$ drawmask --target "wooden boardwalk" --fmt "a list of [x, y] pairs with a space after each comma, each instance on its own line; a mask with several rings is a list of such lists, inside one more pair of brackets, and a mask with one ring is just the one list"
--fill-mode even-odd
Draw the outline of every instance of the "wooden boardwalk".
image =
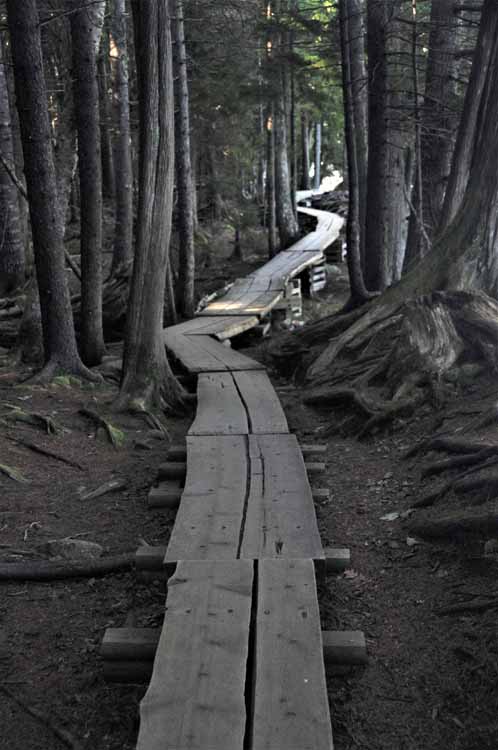
[[165, 330], [165, 346], [187, 371], [197, 375], [197, 414], [188, 434], [185, 483], [163, 564], [176, 564], [176, 572], [169, 581], [164, 623], [157, 648], [150, 685], [142, 702], [138, 750], [332, 750], [333, 745], [326, 686], [314, 562], [324, 558], [305, 461], [295, 436], [290, 434], [285, 414], [263, 366], [226, 345], [230, 338], [255, 326], [281, 299], [290, 280], [307, 268], [323, 261], [323, 251], [337, 238], [343, 219], [326, 212], [300, 209], [317, 218], [317, 229], [242, 281], [236, 282], [225, 296], [210, 303], [195, 319]]

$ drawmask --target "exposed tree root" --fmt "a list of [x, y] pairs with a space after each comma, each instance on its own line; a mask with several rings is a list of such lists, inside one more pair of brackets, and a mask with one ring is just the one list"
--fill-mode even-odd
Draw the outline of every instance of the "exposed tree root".
[[76, 740], [70, 732], [65, 728], [56, 723], [44, 712], [40, 711], [29, 704], [5, 685], [0, 683], [0, 690], [8, 696], [33, 717], [50, 729], [57, 738], [62, 741], [65, 745], [73, 750], [83, 750], [83, 744]]
[[498, 446], [493, 446], [473, 453], [465, 454], [435, 462], [428, 465], [422, 472], [422, 477], [426, 477], [453, 469], [468, 466], [473, 466], [479, 464], [495, 455], [498, 463]]
[[491, 510], [483, 513], [471, 512], [441, 516], [435, 519], [425, 520], [415, 520], [410, 522], [408, 526], [411, 534], [424, 538], [458, 538], [466, 534], [492, 535], [498, 533], [498, 506]]

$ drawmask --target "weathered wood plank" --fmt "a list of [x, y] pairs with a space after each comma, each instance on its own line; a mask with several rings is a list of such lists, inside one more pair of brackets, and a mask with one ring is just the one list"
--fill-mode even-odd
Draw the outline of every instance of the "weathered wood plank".
[[209, 336], [199, 335], [180, 335], [169, 333], [167, 328], [164, 333], [165, 346], [182, 364], [186, 369], [193, 373], [229, 371], [234, 370], [262, 370], [264, 366], [252, 359], [232, 349], [226, 347], [222, 344]]
[[258, 594], [255, 645], [255, 671], [253, 687], [254, 711], [251, 750], [333, 750], [333, 744], [322, 650], [322, 643], [314, 567], [311, 560], [262, 560], [258, 566]]
[[181, 562], [169, 583], [166, 614], [155, 660], [152, 680], [140, 707], [141, 721], [137, 750], [243, 750], [246, 723], [245, 688], [252, 595], [253, 567], [249, 561], [235, 561], [229, 562]]
[[258, 325], [259, 319], [255, 316], [220, 316], [208, 317], [200, 316], [179, 324], [168, 329], [172, 334], [191, 335], [207, 335], [214, 336], [221, 341], [233, 337]]
[[247, 438], [242, 436], [187, 437], [188, 467], [185, 487], [165, 558], [166, 563], [181, 560], [236, 560], [244, 514], [248, 468]]
[[268, 314], [271, 310], [280, 300], [284, 293], [283, 289], [262, 292], [258, 290], [250, 289], [234, 299], [229, 292], [224, 296], [210, 303], [200, 314], [200, 316], [233, 315], [241, 315], [243, 316], [252, 315], [260, 317]]
[[[197, 410], [196, 417], [189, 431], [189, 435], [237, 435], [248, 434], [249, 428], [246, 409], [242, 401], [231, 373], [205, 373], [199, 375], [197, 389]], [[265, 373], [254, 372], [250, 375], [260, 375]]]
[[242, 371], [232, 374], [248, 414], [250, 432], [256, 434], [289, 433], [288, 424], [279, 399], [266, 372], [249, 372]]
[[313, 560], [323, 559], [324, 555], [317, 524], [312, 494], [303, 460], [296, 437], [292, 435], [249, 435], [249, 451], [251, 458], [250, 490], [240, 557], [252, 559], [273, 558], [309, 558]]

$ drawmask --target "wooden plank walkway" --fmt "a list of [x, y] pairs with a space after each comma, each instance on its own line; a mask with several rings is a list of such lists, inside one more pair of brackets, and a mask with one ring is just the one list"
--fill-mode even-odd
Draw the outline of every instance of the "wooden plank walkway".
[[245, 561], [200, 563], [183, 562], [178, 565], [175, 575], [169, 582], [166, 615], [156, 655], [151, 683], [141, 705], [141, 723], [137, 750], [242, 750], [246, 728], [246, 712], [245, 693], [253, 583], [253, 565]]
[[342, 218], [312, 209], [299, 209], [317, 218], [316, 230], [245, 279], [236, 282], [223, 297], [210, 303], [196, 318], [164, 331], [166, 349], [191, 373], [198, 375], [197, 414], [187, 437], [187, 469], [185, 485], [164, 560], [167, 565], [177, 563], [175, 576], [169, 581], [165, 619], [155, 659], [151, 683], [142, 704], [138, 750], [332, 750], [332, 736], [325, 679], [314, 561], [324, 559], [307, 471], [296, 437], [290, 434], [287, 420], [263, 365], [220, 343], [256, 325], [283, 296], [288, 280], [322, 260], [324, 250], [337, 238]]
[[326, 685], [319, 612], [313, 562], [309, 560], [265, 560], [259, 563], [257, 613], [255, 640], [254, 708], [251, 750], [333, 750], [333, 744]]
[[277, 395], [265, 371], [240, 371], [231, 373], [204, 373], [199, 375], [197, 390], [197, 410], [196, 417], [189, 431], [189, 435], [265, 434], [289, 433], [288, 426], [286, 418]]

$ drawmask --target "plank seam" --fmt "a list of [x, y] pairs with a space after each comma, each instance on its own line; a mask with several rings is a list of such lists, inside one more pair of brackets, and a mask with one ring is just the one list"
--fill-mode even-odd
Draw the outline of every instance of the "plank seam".
[[232, 371], [231, 374], [236, 390], [237, 391], [242, 404], [245, 410], [247, 419], [248, 427], [248, 434], [253, 434], [253, 424], [249, 408], [241, 389]]
[[247, 465], [246, 474], [246, 482], [244, 502], [243, 511], [241, 521], [237, 551], [237, 559], [240, 559], [241, 551], [243, 543], [245, 531], [246, 521], [248, 510], [251, 486], [251, 461], [249, 439], [249, 435], [244, 436], [246, 451], [246, 467]]

